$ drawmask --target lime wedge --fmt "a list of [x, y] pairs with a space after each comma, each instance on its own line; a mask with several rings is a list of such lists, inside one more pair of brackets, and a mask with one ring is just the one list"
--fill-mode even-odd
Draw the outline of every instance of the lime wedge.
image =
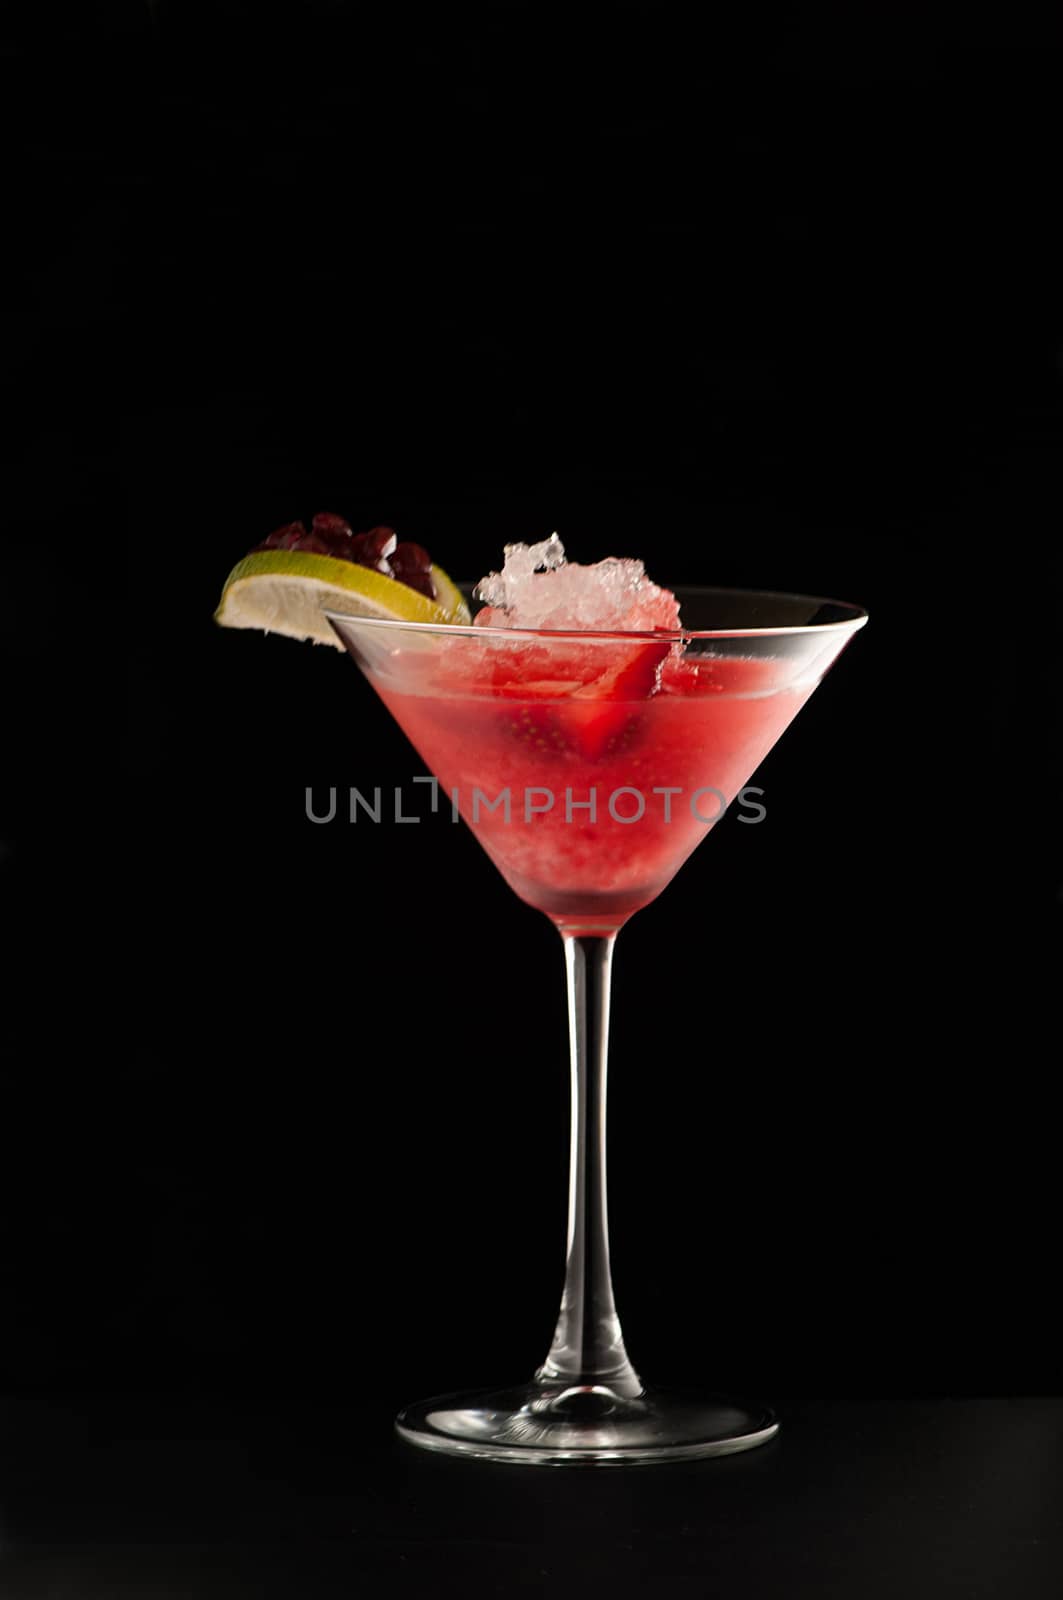
[[433, 565], [432, 572], [438, 599], [433, 602], [405, 584], [373, 570], [342, 559], [291, 550], [255, 551], [237, 563], [227, 578], [214, 619], [222, 627], [255, 629], [344, 649], [324, 614], [324, 608], [354, 616], [371, 616], [420, 623], [469, 623], [471, 615], [460, 592], [442, 569]]

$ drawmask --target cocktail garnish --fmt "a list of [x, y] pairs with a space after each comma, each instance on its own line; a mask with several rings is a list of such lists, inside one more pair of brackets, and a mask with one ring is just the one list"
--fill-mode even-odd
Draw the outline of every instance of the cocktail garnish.
[[325, 607], [351, 615], [367, 615], [421, 623], [468, 623], [471, 615], [460, 592], [419, 543], [400, 541], [393, 528], [380, 526], [356, 535], [347, 521], [334, 513], [318, 513], [309, 530], [299, 521], [276, 529], [229, 573], [214, 620], [224, 627], [259, 629], [344, 649], [324, 614]]
[[356, 535], [346, 520], [333, 513], [319, 513], [314, 516], [309, 532], [301, 522], [290, 523], [274, 531], [255, 550], [295, 549], [345, 560], [379, 572], [406, 584], [431, 600], [438, 599], [430, 555], [421, 545], [408, 541], [400, 542], [394, 529], [382, 525]]

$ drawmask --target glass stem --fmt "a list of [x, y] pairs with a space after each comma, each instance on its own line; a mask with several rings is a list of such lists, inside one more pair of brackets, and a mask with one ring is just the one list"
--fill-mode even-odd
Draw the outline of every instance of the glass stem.
[[642, 1385], [627, 1355], [614, 1300], [610, 1269], [606, 1180], [606, 1096], [611, 967], [616, 933], [585, 935], [562, 931], [566, 965], [571, 1056], [571, 1128], [568, 1239], [565, 1283], [559, 1318], [549, 1354], [535, 1376], [541, 1382], [577, 1387], [604, 1386], [625, 1397], [642, 1393]]

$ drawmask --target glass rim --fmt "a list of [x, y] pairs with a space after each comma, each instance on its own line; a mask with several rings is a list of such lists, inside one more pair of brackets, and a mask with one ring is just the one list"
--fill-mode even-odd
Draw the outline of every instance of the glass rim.
[[[455, 636], [536, 640], [591, 639], [623, 641], [681, 642], [710, 639], [786, 636], [859, 630], [868, 620], [868, 610], [856, 603], [790, 592], [714, 586], [678, 585], [671, 592], [680, 600], [714, 596], [795, 602], [819, 608], [833, 607], [850, 615], [820, 622], [749, 627], [653, 629], [634, 630], [612, 629], [560, 629], [478, 626], [474, 623], [415, 622], [399, 618], [347, 613], [323, 606], [322, 613], [332, 624], [349, 623], [387, 630], [395, 629]], [[461, 583], [455, 585], [468, 599], [477, 584]]]

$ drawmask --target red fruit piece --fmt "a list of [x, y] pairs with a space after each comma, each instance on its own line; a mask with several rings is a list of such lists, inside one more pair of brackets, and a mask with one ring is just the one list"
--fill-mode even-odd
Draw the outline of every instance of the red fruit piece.
[[337, 536], [351, 537], [353, 531], [345, 519], [333, 513], [318, 513], [313, 517], [312, 526], [313, 531], [326, 539]]
[[604, 755], [621, 754], [632, 743], [639, 715], [631, 709], [631, 702], [649, 699], [658, 686], [660, 668], [672, 647], [668, 642], [623, 648], [623, 658], [595, 679], [576, 690], [564, 713], [582, 753], [592, 761]]
[[386, 575], [391, 575], [387, 560], [398, 544], [397, 535], [393, 529], [383, 526], [378, 526], [369, 531], [366, 537], [365, 553], [361, 559], [364, 564], [375, 568]]
[[529, 652], [523, 651], [509, 660], [498, 662], [492, 674], [492, 693], [504, 700], [526, 702], [500, 707], [499, 716], [503, 727], [510, 737], [533, 749], [545, 752], [574, 752], [575, 746], [560, 717], [561, 703], [583, 684], [581, 679], [573, 679], [520, 677], [521, 671], [535, 670]]
[[432, 565], [431, 559], [427, 551], [420, 545], [411, 541], [403, 541], [396, 544], [390, 558], [393, 566], [398, 561], [409, 570], [428, 572]]
[[541, 752], [573, 753], [588, 761], [622, 756], [637, 743], [640, 733], [640, 716], [633, 702], [647, 701], [658, 686], [658, 669], [672, 646], [665, 643], [618, 647], [622, 657], [593, 680], [521, 679], [514, 675], [514, 665], [500, 670], [492, 691], [503, 699], [525, 702], [500, 712], [508, 732], [522, 743]]
[[276, 549], [288, 549], [295, 548], [302, 539], [306, 537], [306, 528], [300, 520], [281, 527], [271, 532], [261, 544], [255, 548], [259, 550]]
[[624, 657], [579, 691], [578, 695], [601, 700], [630, 700], [646, 698], [654, 692], [658, 683], [658, 669], [667, 657], [671, 648], [669, 641], [636, 646], [618, 646]]
[[338, 554], [332, 542], [312, 531], [300, 539], [296, 547], [300, 552], [317, 554], [335, 558]]
[[[511, 737], [534, 750], [555, 753], [575, 752], [577, 748], [563, 716], [558, 694], [559, 684], [550, 683], [541, 703], [512, 705], [501, 713], [504, 726]], [[520, 687], [519, 692], [523, 700], [531, 699], [539, 685], [528, 684]], [[515, 689], [501, 691], [507, 696], [516, 693]]]
[[408, 574], [404, 572], [396, 571], [393, 567], [391, 575], [398, 581], [415, 590], [431, 600], [435, 600], [437, 596], [436, 586], [431, 574], [418, 572]]
[[492, 687], [492, 693], [506, 699], [529, 699], [537, 702], [542, 701], [545, 710], [554, 711], [558, 703], [571, 697], [584, 685], [578, 680], [567, 680], [552, 679], [540, 681], [533, 680], [522, 682], [513, 681], [497, 682]]
[[353, 548], [354, 538], [349, 524], [342, 518], [332, 513], [320, 513], [314, 516], [310, 533], [301, 548], [328, 555], [334, 558], [352, 561], [356, 559]]
[[301, 521], [290, 523], [269, 534], [256, 550], [296, 550], [350, 561], [394, 578], [433, 601], [438, 597], [432, 571], [431, 558], [423, 547], [410, 541], [399, 543], [396, 532], [390, 527], [378, 526], [366, 532], [355, 534], [347, 520], [335, 513], [316, 513], [309, 532]]
[[431, 558], [421, 546], [409, 541], [404, 541], [397, 544], [388, 558], [391, 575], [397, 580], [418, 591], [430, 599], [436, 599], [436, 588], [431, 572]]

